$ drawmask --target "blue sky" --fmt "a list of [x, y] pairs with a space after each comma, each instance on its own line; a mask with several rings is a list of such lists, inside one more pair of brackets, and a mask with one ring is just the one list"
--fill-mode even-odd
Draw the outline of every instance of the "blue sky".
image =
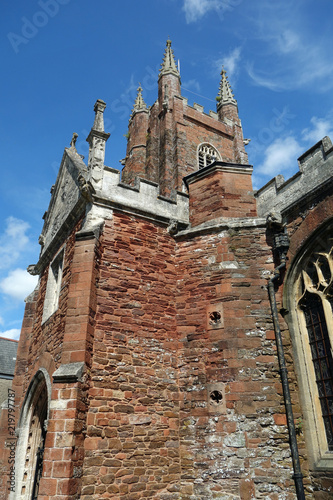
[[106, 101], [105, 124], [111, 136], [107, 144], [106, 164], [120, 169], [119, 160], [125, 156], [127, 126], [138, 83], [142, 83], [144, 100], [150, 105], [157, 98], [157, 74], [163, 56], [166, 39], [170, 36], [176, 59], [180, 61], [183, 95], [193, 102], [204, 104], [206, 113], [215, 107], [222, 63], [226, 67], [230, 83], [237, 99], [245, 137], [252, 139], [247, 148], [250, 163], [254, 165], [254, 187], [259, 188], [276, 175], [282, 174], [287, 178], [297, 171], [297, 157], [325, 135], [333, 136], [333, 94], [332, 31], [333, 3], [326, 0], [281, 0], [274, 2], [259, 0], [127, 0], [38, 0], [3, 0], [0, 24], [0, 50], [2, 64], [0, 133], [2, 148], [0, 199], [2, 216], [0, 220], [0, 335], [17, 339], [23, 316], [24, 299], [34, 288], [36, 280], [25, 271], [27, 265], [37, 263], [39, 250], [38, 237], [42, 228], [42, 218], [50, 199], [50, 188], [55, 181], [64, 148], [69, 146], [73, 131], [78, 133], [77, 149], [87, 157], [88, 148], [85, 140], [93, 123], [93, 107], [97, 97]]

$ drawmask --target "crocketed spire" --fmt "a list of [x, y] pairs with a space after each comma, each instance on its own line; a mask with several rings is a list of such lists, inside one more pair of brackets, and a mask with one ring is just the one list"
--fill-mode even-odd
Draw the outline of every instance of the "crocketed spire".
[[221, 80], [218, 93], [216, 100], [217, 100], [217, 108], [218, 108], [225, 104], [232, 104], [237, 105], [237, 102], [232, 92], [228, 78], [226, 74], [226, 71], [222, 65], [221, 78]]
[[142, 94], [142, 88], [140, 82], [137, 91], [137, 95], [132, 111], [132, 115], [139, 111], [146, 110], [147, 110], [147, 106], [143, 99]]
[[180, 75], [175, 62], [173, 50], [171, 48], [171, 41], [169, 38], [166, 43], [166, 47], [163, 60], [160, 71], [159, 78], [163, 75], [170, 74], [172, 74], [180, 78]]

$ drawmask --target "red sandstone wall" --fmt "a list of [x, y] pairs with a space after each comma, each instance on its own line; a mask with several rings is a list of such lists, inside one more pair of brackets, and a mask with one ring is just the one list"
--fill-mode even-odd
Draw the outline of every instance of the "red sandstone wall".
[[[217, 498], [225, 493], [246, 500], [253, 498], [294, 498], [294, 490], [285, 415], [267, 292], [267, 278], [273, 267], [269, 257], [270, 250], [266, 243], [265, 230], [252, 228], [237, 232], [225, 231], [218, 234], [197, 237], [190, 241], [180, 242], [177, 254], [179, 261], [180, 293], [177, 302], [178, 329], [183, 340], [183, 350], [179, 360], [181, 371], [180, 379], [181, 401], [180, 423], [182, 468], [188, 478], [188, 495], [182, 498]], [[216, 404], [208, 397], [214, 389], [225, 390], [221, 404]], [[221, 313], [221, 321], [217, 325], [210, 324], [210, 315], [214, 310]]]
[[[59, 306], [56, 312], [42, 325], [42, 318], [48, 271], [46, 267], [41, 276], [39, 289], [32, 302], [28, 302], [26, 307], [19, 344], [14, 378], [12, 387], [16, 395], [15, 404], [16, 408], [15, 415], [17, 425], [25, 396], [32, 378], [40, 368], [45, 368], [49, 374], [52, 382], [52, 374], [61, 363], [66, 317], [68, 309], [68, 299], [69, 289], [72, 278], [72, 265], [75, 243], [75, 233], [82, 223], [79, 223], [66, 242], [61, 291], [59, 299]], [[2, 487], [0, 493], [0, 498], [7, 498], [6, 488]], [[3, 466], [4, 470], [8, 469], [5, 455]], [[8, 474], [6, 473], [1, 479], [6, 481]]]
[[253, 195], [252, 186], [251, 175], [248, 174], [214, 171], [203, 178], [191, 183], [189, 187], [190, 199], [189, 198], [190, 210], [190, 222], [192, 226], [196, 226], [205, 222], [222, 217], [256, 217], [257, 213], [256, 208], [256, 203]]
[[148, 112], [137, 112], [130, 120], [128, 131], [128, 135], [125, 166], [122, 173], [122, 181], [129, 184], [134, 184], [135, 178], [137, 176], [145, 179], [146, 165], [146, 146], [147, 140], [148, 118]]
[[95, 340], [89, 396], [90, 405], [88, 414], [83, 477], [82, 499], [103, 498], [124, 499], [159, 498], [159, 493], [178, 492], [180, 475], [179, 438], [179, 407], [177, 354], [178, 346], [175, 316], [175, 296], [177, 277], [174, 259], [175, 243], [162, 226], [122, 214], [114, 214], [113, 220], [106, 223], [102, 239], [100, 277], [98, 285]]
[[[267, 292], [267, 278], [273, 267], [264, 229], [254, 228], [203, 236], [181, 241], [176, 246], [163, 227], [119, 213], [106, 225], [103, 237], [95, 340], [83, 477], [82, 499], [92, 498], [137, 499], [150, 497], [168, 499], [216, 498], [226, 492], [244, 500], [262, 497], [276, 500], [283, 494], [287, 498], [295, 498], [286, 422]], [[221, 405], [214, 403], [209, 397], [215, 387], [224, 393]], [[210, 315], [216, 311], [221, 313], [221, 324], [211, 324]]]
[[[19, 349], [24, 352], [23, 356], [18, 356], [14, 381], [17, 393], [23, 397], [33, 376], [41, 366], [46, 368], [50, 376], [60, 364], [62, 352], [62, 346], [68, 303], [68, 294], [72, 273], [71, 264], [73, 259], [75, 242], [75, 233], [78, 229], [81, 222], [69, 237], [66, 243], [61, 288], [59, 299], [59, 306], [56, 312], [42, 325], [42, 319], [44, 303], [48, 274], [48, 267], [45, 268], [40, 278], [40, 283], [36, 305], [36, 309], [33, 316], [30, 320], [30, 327], [20, 339], [19, 345]], [[20, 346], [24, 343], [24, 348]]]
[[[188, 106], [182, 98], [177, 96], [169, 100], [170, 108], [159, 110], [157, 101], [150, 110], [147, 129], [147, 113], [138, 113], [130, 124], [129, 128], [130, 138], [128, 144], [128, 153], [134, 144], [147, 144], [147, 151], [143, 148], [133, 151], [133, 157], [127, 159], [123, 177], [124, 182], [132, 182], [136, 174], [160, 184], [161, 194], [168, 196], [175, 190], [182, 191], [182, 178], [198, 169], [197, 150], [198, 146], [203, 143], [210, 143], [220, 152], [222, 161], [247, 164], [247, 156], [244, 150], [242, 131], [239, 126], [231, 126]], [[143, 168], [146, 163], [146, 170]]]

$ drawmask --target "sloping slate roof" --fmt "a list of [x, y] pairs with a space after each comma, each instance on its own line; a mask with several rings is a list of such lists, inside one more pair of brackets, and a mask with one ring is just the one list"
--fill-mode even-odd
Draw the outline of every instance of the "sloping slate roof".
[[14, 375], [15, 366], [18, 343], [19, 342], [8, 339], [0, 337], [0, 379], [2, 375]]

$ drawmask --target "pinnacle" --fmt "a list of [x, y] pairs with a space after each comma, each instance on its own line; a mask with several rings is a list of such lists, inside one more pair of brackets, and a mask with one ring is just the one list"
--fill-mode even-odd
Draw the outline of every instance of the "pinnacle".
[[237, 103], [236, 99], [235, 99], [227, 76], [226, 71], [222, 65], [221, 78], [221, 80], [218, 93], [216, 100], [217, 100], [217, 108], [218, 108], [224, 104], [232, 104], [237, 105]]
[[147, 108], [147, 106], [143, 99], [142, 94], [142, 88], [140, 82], [137, 91], [137, 96], [133, 107], [132, 114], [132, 116], [135, 112], [148, 109]]
[[101, 99], [97, 99], [97, 100], [94, 107], [95, 115], [95, 119], [93, 127], [93, 129], [97, 131], [104, 132], [104, 123], [103, 114], [105, 110], [106, 106], [106, 103], [102, 100]]
[[174, 55], [173, 51], [171, 47], [171, 41], [168, 37], [168, 39], [166, 43], [166, 47], [161, 67], [159, 76], [161, 77], [163, 75], [168, 74], [172, 74], [180, 78], [180, 75], [175, 62]]

